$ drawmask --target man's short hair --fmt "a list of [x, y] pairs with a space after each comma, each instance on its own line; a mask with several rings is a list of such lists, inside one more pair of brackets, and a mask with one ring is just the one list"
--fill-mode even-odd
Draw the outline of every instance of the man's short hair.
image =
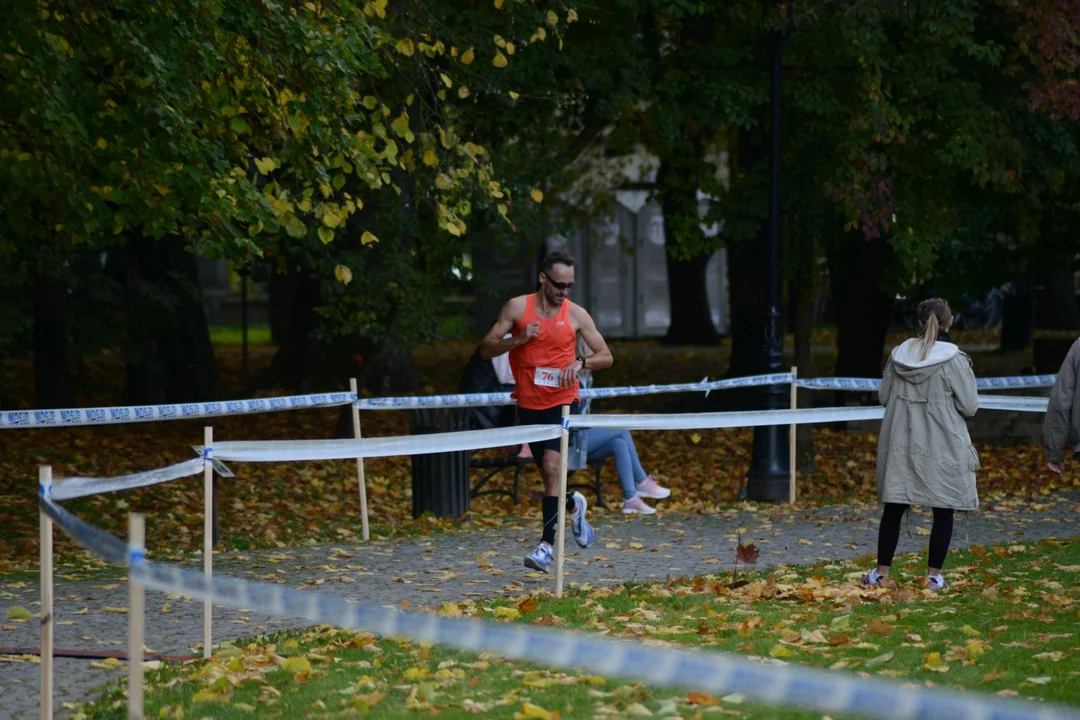
[[562, 264], [572, 268], [575, 266], [575, 260], [568, 254], [561, 251], [553, 251], [548, 254], [541, 263], [541, 271], [547, 274], [551, 271], [556, 264]]

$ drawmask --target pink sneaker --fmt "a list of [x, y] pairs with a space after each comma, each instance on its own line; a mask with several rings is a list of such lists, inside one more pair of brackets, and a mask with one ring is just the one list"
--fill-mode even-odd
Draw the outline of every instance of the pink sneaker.
[[656, 510], [645, 503], [639, 495], [624, 501], [622, 510], [623, 514], [637, 514], [648, 515], [655, 514]]
[[652, 499], [663, 499], [669, 497], [672, 491], [657, 484], [651, 475], [636, 484], [637, 491], [639, 496]]

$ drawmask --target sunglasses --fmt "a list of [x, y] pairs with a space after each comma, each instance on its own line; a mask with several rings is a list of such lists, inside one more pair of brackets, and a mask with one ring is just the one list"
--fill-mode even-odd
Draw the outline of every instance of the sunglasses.
[[570, 290], [574, 285], [574, 281], [569, 282], [565, 283], [558, 282], [550, 278], [546, 273], [542, 273], [547, 280], [547, 282], [557, 289], [560, 290]]

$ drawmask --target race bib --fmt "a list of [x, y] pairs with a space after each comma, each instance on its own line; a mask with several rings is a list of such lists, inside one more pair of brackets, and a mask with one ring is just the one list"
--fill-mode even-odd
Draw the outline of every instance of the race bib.
[[535, 371], [534, 382], [536, 386], [553, 387], [555, 388], [560, 387], [560, 372], [558, 369], [542, 367], [537, 367]]

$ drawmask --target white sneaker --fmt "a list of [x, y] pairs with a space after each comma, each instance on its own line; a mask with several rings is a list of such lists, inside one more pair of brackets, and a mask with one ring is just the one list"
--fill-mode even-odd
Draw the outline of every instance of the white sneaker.
[[635, 496], [624, 501], [622, 510], [623, 514], [633, 514], [648, 515], [655, 514], [656, 510], [645, 503], [640, 496]]
[[949, 588], [943, 576], [939, 574], [936, 576], [927, 575], [928, 584], [928, 589], [935, 592], [947, 589]]
[[671, 492], [670, 490], [659, 485], [650, 475], [645, 478], [641, 481], [635, 483], [638, 495], [645, 498], [654, 499], [664, 499], [670, 496]]

